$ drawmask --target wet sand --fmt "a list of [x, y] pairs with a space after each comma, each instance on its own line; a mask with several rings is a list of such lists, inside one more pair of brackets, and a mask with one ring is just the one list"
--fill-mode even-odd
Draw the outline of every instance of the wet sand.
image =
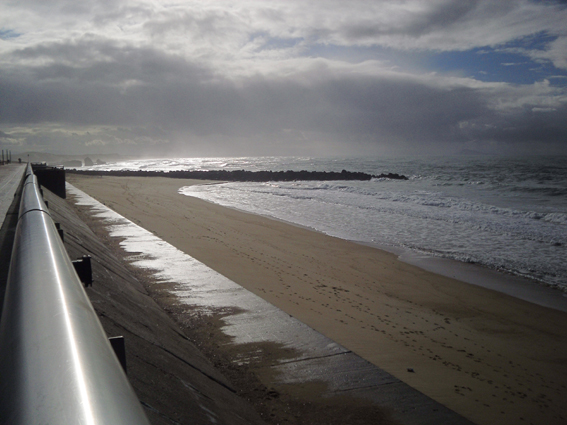
[[133, 177], [91, 177], [68, 174], [68, 181], [131, 220], [342, 345], [441, 403], [479, 424], [558, 424], [567, 422], [567, 407], [563, 401], [567, 390], [567, 361], [564, 350], [567, 333], [567, 314], [535, 305], [500, 293], [447, 278], [399, 261], [395, 255], [374, 248], [353, 243], [274, 220], [225, 208], [176, 193], [180, 186], [204, 183], [177, 179]]

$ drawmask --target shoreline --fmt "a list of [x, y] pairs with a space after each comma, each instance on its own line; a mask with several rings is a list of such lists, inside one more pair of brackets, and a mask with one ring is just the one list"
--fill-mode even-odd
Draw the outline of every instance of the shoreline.
[[455, 279], [459, 281], [491, 290], [540, 306], [567, 313], [567, 293], [558, 288], [543, 284], [535, 280], [492, 269], [479, 264], [464, 263], [459, 261], [417, 252], [389, 245], [352, 240], [352, 242], [361, 244], [392, 253], [398, 256], [398, 260], [436, 274]]
[[537, 281], [509, 273], [491, 269], [477, 264], [468, 264], [453, 260], [406, 251], [399, 256], [399, 260], [426, 270], [467, 283], [495, 291], [540, 306], [567, 313], [567, 293], [558, 288], [545, 285]]
[[[533, 304], [567, 313], [567, 293], [561, 289], [544, 284], [536, 280], [506, 272], [495, 270], [480, 264], [471, 264], [448, 258], [438, 257], [404, 248], [381, 243], [347, 239], [343, 240], [384, 251], [396, 255], [399, 261], [418, 267], [426, 271], [508, 295]], [[252, 214], [331, 237], [336, 237], [312, 227], [299, 224], [267, 214], [259, 214], [235, 207], [219, 204], [191, 195], [180, 194], [184, 196], [189, 196], [225, 208], [231, 209], [246, 214]], [[219, 181], [195, 183], [201, 185], [220, 184], [225, 182]]]
[[100, 178], [69, 176], [70, 182], [116, 211], [303, 322], [434, 399], [477, 423], [562, 423], [567, 416], [562, 397], [566, 389], [567, 366], [560, 347], [567, 336], [567, 314], [426, 271], [399, 261], [396, 255], [259, 216], [241, 212], [178, 194], [177, 189], [191, 181], [118, 177]]

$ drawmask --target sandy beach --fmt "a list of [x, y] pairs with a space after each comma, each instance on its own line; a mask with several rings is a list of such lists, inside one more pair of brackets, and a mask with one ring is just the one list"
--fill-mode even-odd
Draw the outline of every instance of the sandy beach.
[[478, 424], [562, 424], [567, 422], [567, 360], [564, 349], [567, 338], [567, 314], [535, 305], [503, 294], [435, 274], [397, 260], [395, 255], [376, 249], [336, 238], [278, 221], [222, 207], [176, 193], [180, 187], [204, 182], [178, 179], [133, 177], [95, 177], [67, 174], [68, 181], [114, 210], [198, 260], [422, 392]]

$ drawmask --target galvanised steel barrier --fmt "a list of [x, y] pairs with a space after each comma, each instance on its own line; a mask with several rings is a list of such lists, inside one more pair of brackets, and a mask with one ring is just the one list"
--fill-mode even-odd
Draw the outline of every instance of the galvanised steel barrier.
[[0, 423], [13, 425], [58, 424], [113, 425], [150, 424], [112, 348], [62, 243], [54, 223], [42, 198], [37, 180], [28, 163], [17, 225], [0, 328]]

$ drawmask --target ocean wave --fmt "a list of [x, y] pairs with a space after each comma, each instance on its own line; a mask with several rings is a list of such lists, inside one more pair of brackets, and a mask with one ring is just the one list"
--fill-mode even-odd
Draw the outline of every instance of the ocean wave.
[[[505, 208], [444, 195], [437, 192], [427, 191], [415, 191], [411, 193], [399, 191], [391, 191], [384, 188], [377, 190], [368, 185], [325, 183], [271, 183], [263, 185], [245, 184], [235, 184], [231, 190], [239, 190], [252, 192], [268, 196], [271, 195], [298, 200], [313, 199], [326, 203], [383, 211], [389, 207], [389, 202], [397, 205], [392, 209], [398, 209], [400, 204], [405, 205], [405, 209], [402, 213], [409, 213], [413, 209], [415, 214], [425, 214], [431, 219], [443, 213], [438, 210], [453, 211], [454, 215], [450, 218], [454, 221], [471, 220], [471, 215], [461, 215], [467, 213], [482, 214], [488, 216], [498, 216], [513, 217], [517, 219], [535, 220], [562, 225], [567, 225], [567, 213], [553, 212], [527, 211]], [[420, 209], [415, 209], [423, 206], [428, 210]]]

